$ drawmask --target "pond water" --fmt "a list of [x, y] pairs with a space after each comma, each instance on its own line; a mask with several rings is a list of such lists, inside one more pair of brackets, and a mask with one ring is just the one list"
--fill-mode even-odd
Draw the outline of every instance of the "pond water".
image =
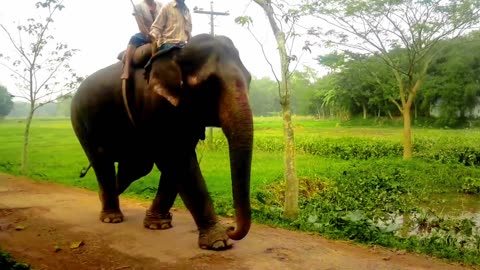
[[424, 206], [433, 210], [439, 215], [445, 216], [449, 216], [455, 218], [469, 218], [476, 222], [476, 226], [480, 228], [480, 195], [475, 195], [456, 193], [448, 193], [446, 194], [441, 194], [433, 196], [429, 198], [429, 202]]
[[380, 221], [375, 225], [385, 231], [394, 231], [403, 237], [410, 235], [424, 235], [430, 233], [434, 229], [440, 227], [442, 220], [449, 219], [462, 220], [467, 219], [474, 222], [473, 228], [477, 228], [480, 233], [480, 196], [456, 193], [440, 194], [426, 198], [421, 206], [424, 211], [407, 215], [391, 215], [389, 221]]

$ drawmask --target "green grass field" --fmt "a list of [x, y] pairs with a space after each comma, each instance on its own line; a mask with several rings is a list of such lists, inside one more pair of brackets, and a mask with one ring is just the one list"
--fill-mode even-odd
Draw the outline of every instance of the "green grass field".
[[[282, 219], [283, 151], [282, 123], [280, 118], [255, 118], [255, 142], [252, 169], [252, 201], [254, 220], [287, 228], [318, 232], [328, 237], [350, 239], [364, 243], [388, 246], [426, 253], [468, 263], [480, 264], [480, 235], [474, 218], [457, 217], [468, 210], [473, 214], [480, 212], [478, 202], [480, 190], [480, 129], [453, 130], [414, 128], [414, 160], [406, 162], [401, 159], [402, 127], [351, 126], [335, 121], [319, 121], [304, 117], [294, 118], [295, 138], [297, 149], [296, 163], [298, 176], [301, 180], [300, 214], [296, 221]], [[69, 119], [35, 119], [32, 125], [27, 176], [37, 180], [55, 182], [97, 191], [97, 185], [93, 171], [89, 172], [85, 178], [79, 178], [79, 172], [88, 162], [74, 134]], [[219, 129], [214, 129], [214, 147], [200, 143], [197, 152], [202, 170], [215, 203], [217, 212], [224, 215], [232, 215], [232, 202], [228, 152], [224, 136]], [[21, 155], [24, 121], [11, 119], [0, 122], [0, 172], [18, 174]], [[133, 196], [143, 199], [152, 199], [158, 186], [159, 173], [156, 169], [147, 176], [133, 183], [126, 192], [126, 196]], [[414, 213], [415, 224], [392, 224], [389, 219]], [[407, 234], [420, 225], [434, 227], [435, 235]], [[444, 236], [451, 232], [455, 233], [455, 242]], [[465, 250], [463, 242], [469, 242], [469, 248]], [[177, 205], [181, 207], [181, 201], [177, 199]], [[442, 241], [432, 241], [439, 237]]]

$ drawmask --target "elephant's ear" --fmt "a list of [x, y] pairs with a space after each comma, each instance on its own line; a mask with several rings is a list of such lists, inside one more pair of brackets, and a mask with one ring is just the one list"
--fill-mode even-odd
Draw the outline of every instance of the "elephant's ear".
[[178, 56], [177, 61], [183, 72], [184, 82], [189, 88], [194, 88], [201, 84], [218, 71], [218, 64], [219, 56], [216, 52], [218, 45], [213, 37], [205, 34], [194, 36], [185, 48], [181, 50]]
[[152, 90], [157, 94], [161, 96], [171, 103], [172, 105], [176, 107], [179, 104], [180, 100], [179, 95], [170, 89], [159, 84], [154, 84]]
[[186, 79], [186, 83], [191, 87], [194, 87], [200, 84], [206, 80], [211, 76], [218, 72], [218, 56], [214, 54], [210, 54], [206, 59], [202, 59], [204, 60], [204, 62], [199, 64], [199, 68], [195, 71], [188, 75]]
[[180, 99], [180, 94], [183, 83], [182, 78], [182, 72], [179, 66], [174, 57], [170, 59], [162, 59], [162, 61], [158, 61], [152, 65], [150, 74], [150, 78], [148, 82], [150, 89], [155, 93], [161, 96], [171, 103], [174, 106], [178, 106]]

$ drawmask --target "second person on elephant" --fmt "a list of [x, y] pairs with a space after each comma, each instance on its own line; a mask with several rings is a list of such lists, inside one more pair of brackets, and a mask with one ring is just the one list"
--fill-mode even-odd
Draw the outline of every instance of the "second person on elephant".
[[159, 1], [149, 0], [144, 0], [140, 3], [135, 5], [133, 14], [135, 18], [140, 32], [133, 35], [129, 41], [126, 52], [124, 58], [124, 66], [121, 78], [123, 81], [129, 78], [132, 59], [136, 49], [137, 48], [150, 42], [149, 32], [152, 24], [157, 17], [160, 12], [162, 5]]

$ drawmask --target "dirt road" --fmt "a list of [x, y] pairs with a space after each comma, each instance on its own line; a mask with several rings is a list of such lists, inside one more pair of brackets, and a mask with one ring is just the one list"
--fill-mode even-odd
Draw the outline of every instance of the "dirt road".
[[[343, 242], [326, 240], [317, 236], [277, 229], [255, 224], [246, 238], [235, 243], [233, 248], [227, 251], [216, 252], [202, 250], [197, 247], [197, 234], [192, 218], [188, 212], [181, 210], [173, 212], [173, 228], [165, 231], [152, 231], [143, 228], [142, 223], [147, 204], [131, 199], [121, 198], [121, 204], [126, 220], [119, 224], [103, 224], [98, 220], [99, 202], [97, 193], [48, 183], [40, 183], [29, 180], [0, 174], [0, 247], [10, 252], [16, 259], [29, 263], [36, 269], [200, 269], [353, 269], [357, 270], [370, 269], [468, 269], [423, 256], [400, 252], [388, 251], [381, 248], [366, 248]], [[74, 249], [70, 248], [71, 243], [82, 241], [83, 245]], [[55, 246], [62, 249], [55, 252]]]

